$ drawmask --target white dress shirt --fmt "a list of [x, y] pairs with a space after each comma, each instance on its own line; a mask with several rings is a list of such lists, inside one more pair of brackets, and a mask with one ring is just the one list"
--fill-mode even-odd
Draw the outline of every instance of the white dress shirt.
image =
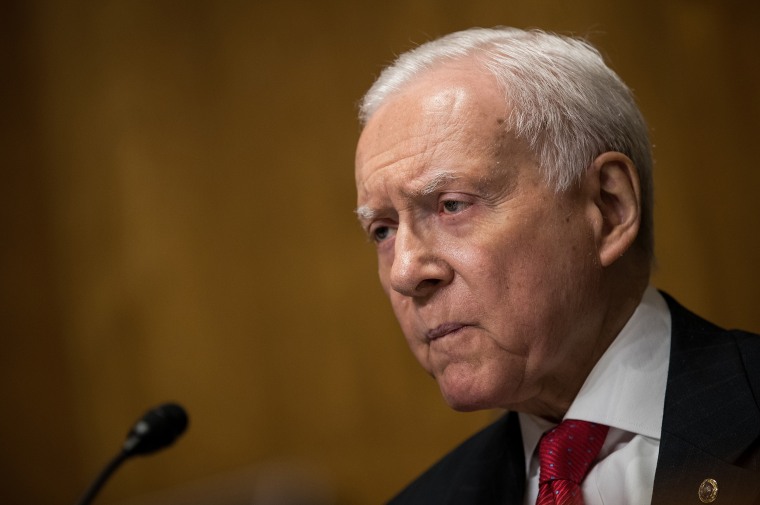
[[[595, 464], [581, 485], [585, 505], [650, 505], [660, 440], [670, 350], [671, 318], [666, 302], [654, 288], [649, 287], [631, 318], [594, 367], [565, 415], [565, 419], [578, 419], [611, 426], [608, 435]], [[525, 505], [535, 505], [538, 493], [539, 465], [536, 449], [541, 435], [555, 424], [528, 414], [519, 413], [526, 463], [527, 483]]]

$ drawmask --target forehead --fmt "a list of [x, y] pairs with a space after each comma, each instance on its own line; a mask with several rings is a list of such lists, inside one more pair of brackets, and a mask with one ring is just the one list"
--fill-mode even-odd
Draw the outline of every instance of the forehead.
[[[515, 148], [516, 142], [510, 140], [504, 125], [508, 110], [504, 94], [491, 74], [471, 63], [445, 65], [425, 73], [388, 98], [370, 118], [359, 140], [356, 157], [356, 180], [360, 198], [374, 186], [390, 179], [403, 180], [410, 184], [430, 171], [432, 175], [444, 171], [471, 169], [482, 172], [479, 176], [486, 176], [491, 166], [482, 162], [487, 159], [505, 158], [503, 151]], [[429, 180], [419, 180], [419, 184], [428, 186]]]

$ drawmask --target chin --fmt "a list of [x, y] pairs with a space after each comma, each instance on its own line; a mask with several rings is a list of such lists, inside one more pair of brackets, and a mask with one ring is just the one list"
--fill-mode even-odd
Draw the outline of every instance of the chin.
[[446, 399], [447, 403], [449, 407], [455, 411], [465, 413], [469, 412], [473, 412], [483, 410], [489, 410], [493, 407], [475, 405], [467, 403], [454, 403]]
[[476, 399], [470, 398], [466, 399], [452, 398], [444, 396], [444, 399], [450, 408], [458, 412], [471, 412], [483, 410], [489, 410], [498, 408], [502, 408], [494, 403], [485, 401], [477, 401]]
[[454, 387], [439, 383], [440, 390], [445, 401], [453, 410], [460, 412], [468, 412], [501, 408], [504, 403], [503, 399], [499, 393], [494, 389], [473, 387], [470, 385], [457, 385], [460, 387]]

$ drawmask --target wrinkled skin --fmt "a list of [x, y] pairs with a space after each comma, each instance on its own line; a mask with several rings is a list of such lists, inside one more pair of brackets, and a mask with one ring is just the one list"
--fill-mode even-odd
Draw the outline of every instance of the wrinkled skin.
[[503, 127], [509, 110], [494, 78], [465, 61], [445, 64], [417, 78], [389, 99], [372, 115], [362, 133], [356, 154], [357, 213], [368, 235], [376, 244], [380, 280], [414, 356], [437, 382], [446, 401], [457, 411], [499, 407], [529, 412], [552, 419], [561, 418], [592, 367], [632, 311], [611, 317], [609, 283], [605, 281], [605, 268], [611, 265], [605, 200], [601, 195], [602, 179], [593, 172], [576, 187], [559, 194], [547, 186], [529, 149]]

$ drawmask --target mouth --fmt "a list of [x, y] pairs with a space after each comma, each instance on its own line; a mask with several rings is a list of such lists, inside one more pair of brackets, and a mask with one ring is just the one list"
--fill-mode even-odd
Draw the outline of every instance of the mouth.
[[441, 338], [456, 332], [457, 332], [468, 325], [461, 323], [444, 323], [428, 331], [426, 335], [427, 341], [430, 342]]

